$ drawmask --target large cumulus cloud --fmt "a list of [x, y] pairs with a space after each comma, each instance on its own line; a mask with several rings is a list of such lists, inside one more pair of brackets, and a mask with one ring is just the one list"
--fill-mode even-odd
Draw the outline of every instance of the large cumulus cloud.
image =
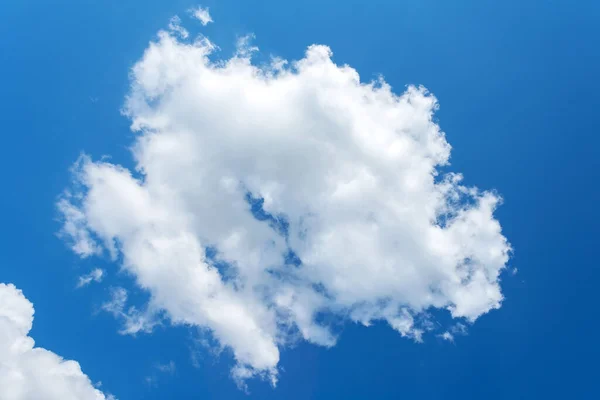
[[106, 396], [92, 385], [90, 380], [82, 371], [77, 361], [65, 360], [56, 354], [48, 350], [34, 346], [34, 341], [28, 334], [32, 327], [34, 310], [32, 303], [27, 300], [21, 291], [11, 284], [0, 283], [0, 400], [114, 400], [113, 396]]
[[132, 149], [136, 171], [84, 156], [76, 163], [74, 187], [58, 204], [65, 217], [64, 235], [82, 258], [104, 252], [122, 261], [123, 266], [151, 296], [148, 312], [164, 315], [173, 323], [208, 328], [221, 345], [232, 350], [237, 362], [232, 374], [241, 379], [257, 374], [276, 380], [279, 350], [294, 334], [319, 345], [332, 346], [337, 338], [321, 316], [327, 314], [367, 324], [382, 319], [404, 336], [418, 340], [433, 325], [427, 322], [427, 309], [446, 309], [454, 317], [472, 321], [502, 304], [499, 275], [507, 263], [510, 248], [493, 213], [500, 200], [496, 194], [463, 185], [460, 173], [440, 174], [439, 167], [448, 164], [451, 148], [433, 117], [438, 101], [422, 87], [409, 86], [403, 94], [395, 94], [385, 81], [361, 82], [356, 69], [333, 63], [329, 47], [318, 45], [309, 46], [303, 59], [290, 63], [277, 59], [261, 67], [250, 62], [254, 49], [243, 39], [234, 57], [216, 62], [212, 55], [216, 47], [204, 36], [188, 42], [162, 30], [131, 71], [131, 86], [124, 109], [137, 133]]

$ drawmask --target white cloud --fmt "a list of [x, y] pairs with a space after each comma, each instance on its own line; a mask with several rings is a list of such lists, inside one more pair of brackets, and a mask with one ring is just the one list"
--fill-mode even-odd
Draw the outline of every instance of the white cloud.
[[[113, 254], [121, 252], [124, 268], [136, 277], [137, 284], [151, 294], [148, 313], [163, 311], [172, 323], [208, 328], [221, 345], [232, 350], [237, 363], [231, 374], [239, 381], [258, 375], [276, 381], [280, 350], [295, 334], [324, 347], [335, 344], [336, 336], [319, 316], [329, 314], [366, 324], [382, 319], [402, 335], [420, 341], [430, 328], [419, 317], [430, 307], [448, 310], [454, 318], [473, 320], [502, 304], [499, 275], [506, 265], [510, 248], [493, 213], [500, 200], [496, 194], [463, 185], [460, 174], [441, 174], [437, 168], [448, 163], [451, 148], [433, 117], [438, 106], [436, 99], [423, 88], [410, 86], [399, 96], [383, 80], [361, 84], [357, 70], [334, 64], [327, 46], [310, 45], [304, 58], [290, 64], [274, 58], [272, 66], [258, 67], [251, 63], [252, 48], [243, 40], [236, 55], [225, 62], [211, 62], [210, 53], [216, 47], [205, 38], [188, 45], [163, 31], [132, 70], [132, 86], [124, 107], [137, 134], [133, 148], [137, 175], [120, 166], [83, 156], [76, 166], [77, 194], [61, 205], [75, 251], [94, 236]], [[128, 313], [117, 307], [116, 314], [127, 320]]]
[[170, 363], [164, 364], [157, 364], [156, 367], [157, 370], [163, 373], [170, 374], [174, 374], [176, 369], [176, 364], [172, 361], [168, 362]]
[[80, 288], [88, 285], [92, 282], [97, 282], [97, 283], [101, 282], [104, 276], [104, 272], [101, 268], [96, 268], [89, 273], [84, 275], [80, 277], [77, 284], [77, 288]]
[[159, 324], [156, 314], [151, 310], [146, 310], [140, 311], [133, 306], [127, 307], [126, 305], [128, 297], [127, 291], [123, 288], [114, 288], [111, 292], [111, 300], [102, 305], [102, 310], [110, 313], [116, 318], [121, 320], [123, 324], [123, 328], [118, 332], [122, 334], [136, 334], [140, 332], [151, 332], [154, 327]]
[[70, 242], [71, 248], [75, 253], [84, 258], [94, 255], [99, 255], [102, 251], [101, 247], [92, 239], [86, 226], [85, 215], [77, 208], [70, 203], [71, 196], [68, 192], [57, 204], [58, 210], [64, 218], [64, 222], [62, 227], [58, 234], [58, 236]]
[[[155, 364], [154, 368], [159, 372], [163, 374], [174, 375], [176, 370], [176, 366], [174, 362], [170, 361], [169, 363], [163, 364]], [[159, 379], [156, 373], [145, 377], [145, 381], [149, 386], [156, 387], [158, 386]]]
[[156, 376], [146, 376], [144, 379], [145, 382], [148, 386], [153, 387], [157, 387], [157, 380]]
[[438, 337], [451, 342], [454, 342], [456, 336], [462, 336], [467, 335], [467, 326], [459, 322], [454, 325], [450, 327], [449, 331], [445, 331], [444, 333], [438, 335]]
[[209, 7], [205, 8], [198, 6], [198, 7], [190, 9], [189, 11], [192, 16], [200, 21], [202, 25], [206, 26], [209, 23], [213, 22], [213, 21], [209, 13]]
[[461, 323], [456, 323], [455, 325], [451, 327], [451, 332], [455, 335], [467, 335], [467, 326]]
[[169, 23], [169, 30], [177, 34], [182, 38], [184, 39], [188, 38], [189, 34], [189, 33], [186, 29], [181, 26], [181, 19], [177, 16], [173, 16], [175, 17], [172, 17]]
[[5, 400], [106, 400], [114, 398], [99, 391], [82, 371], [77, 361], [65, 360], [56, 354], [48, 350], [34, 346], [34, 341], [28, 334], [32, 327], [34, 310], [32, 303], [27, 300], [21, 291], [11, 284], [0, 283], [0, 399]]

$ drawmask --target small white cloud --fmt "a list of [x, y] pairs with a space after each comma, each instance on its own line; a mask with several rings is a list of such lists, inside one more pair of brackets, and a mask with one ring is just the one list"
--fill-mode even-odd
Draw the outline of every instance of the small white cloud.
[[33, 323], [34, 308], [31, 302], [14, 285], [0, 283], [0, 399], [13, 400], [29, 400], [33, 399], [56, 400], [115, 400], [113, 396], [101, 392], [82, 371], [78, 362], [71, 360], [66, 360], [54, 353], [43, 348], [34, 346], [34, 340], [28, 335]]
[[209, 8], [204, 8], [200, 6], [198, 6], [198, 7], [190, 9], [189, 11], [192, 16], [200, 21], [203, 26], [205, 26], [209, 23], [213, 22], [212, 17], [211, 17], [209, 12]]
[[153, 387], [157, 387], [157, 378], [154, 376], [146, 376], [144, 379], [144, 381], [148, 386]]
[[97, 283], [101, 282], [104, 276], [104, 272], [101, 268], [97, 268], [95, 269], [89, 273], [80, 277], [79, 278], [76, 288], [80, 288], [88, 285], [92, 282], [97, 282]]
[[450, 327], [449, 331], [447, 331], [437, 336], [445, 340], [452, 342], [454, 342], [456, 336], [462, 336], [467, 335], [467, 326], [461, 323], [456, 323], [456, 324]]
[[157, 370], [163, 373], [170, 374], [171, 374], [175, 373], [176, 367], [174, 362], [172, 361], [168, 362], [170, 363], [164, 364], [157, 364], [156, 367]]
[[126, 307], [128, 296], [127, 291], [123, 288], [118, 287], [111, 290], [111, 300], [102, 305], [102, 310], [110, 313], [116, 318], [121, 320], [123, 324], [123, 328], [118, 333], [125, 335], [134, 335], [140, 332], [150, 333], [159, 322], [156, 314], [149, 310], [141, 311], [134, 306]]
[[171, 19], [168, 27], [170, 31], [177, 33], [180, 37], [184, 39], [188, 38], [189, 34], [189, 33], [186, 29], [181, 26], [181, 19], [177, 16], [175, 16], [171, 18]]
[[93, 255], [101, 255], [102, 249], [91, 236], [86, 226], [86, 219], [84, 213], [72, 204], [70, 200], [71, 195], [67, 193], [64, 198], [60, 199], [56, 206], [63, 219], [63, 225], [57, 236], [69, 242], [73, 252], [83, 258]]
[[145, 377], [145, 381], [148, 386], [153, 387], [158, 387], [159, 377], [156, 371], [163, 374], [174, 375], [176, 368], [174, 361], [170, 361], [169, 363], [163, 364], [159, 363], [154, 365], [155, 372]]
[[[235, 57], [243, 59], [250, 59], [253, 53], [258, 51], [260, 49], [256, 46], [252, 45], [252, 42], [255, 38], [254, 34], [248, 34], [237, 38], [236, 47]], [[272, 61], [274, 63], [273, 69], [277, 68], [281, 69], [284, 65], [280, 59], [273, 58]]]
[[467, 335], [468, 330], [466, 325], [465, 325], [461, 323], [456, 323], [455, 325], [451, 327], [451, 332], [455, 335]]

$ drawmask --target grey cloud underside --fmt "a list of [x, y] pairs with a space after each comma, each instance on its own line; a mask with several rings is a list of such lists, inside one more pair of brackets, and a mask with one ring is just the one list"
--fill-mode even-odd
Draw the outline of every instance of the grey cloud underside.
[[208, 328], [221, 345], [231, 349], [237, 362], [232, 371], [237, 380], [260, 374], [276, 381], [280, 350], [295, 332], [315, 344], [332, 346], [337, 337], [317, 316], [327, 313], [367, 325], [381, 319], [405, 336], [419, 340], [430, 324], [417, 323], [429, 308], [447, 309], [453, 317], [472, 321], [502, 304], [499, 275], [508, 262], [510, 247], [493, 215], [500, 198], [495, 194], [462, 185], [461, 174], [440, 174], [437, 167], [448, 164], [451, 149], [438, 125], [432, 119], [438, 101], [423, 88], [410, 86], [399, 96], [382, 80], [363, 84], [354, 68], [334, 64], [327, 46], [309, 46], [304, 59], [288, 64], [276, 58], [269, 66], [253, 66], [247, 41], [241, 41], [237, 54], [227, 61], [210, 61], [215, 46], [204, 37], [192, 42], [179, 40], [174, 34], [162, 31], [133, 69], [131, 89], [124, 110], [137, 134], [132, 150], [137, 172], [84, 156], [76, 163], [75, 188], [58, 203], [66, 221], [62, 232], [81, 257], [96, 255], [103, 249], [114, 257], [122, 255], [123, 266], [152, 297], [147, 309], [165, 313], [172, 323]]

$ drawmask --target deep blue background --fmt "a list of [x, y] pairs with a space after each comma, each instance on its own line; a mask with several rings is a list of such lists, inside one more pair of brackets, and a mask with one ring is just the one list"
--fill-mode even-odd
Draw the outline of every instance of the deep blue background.
[[[380, 73], [399, 93], [407, 83], [423, 84], [437, 96], [442, 106], [437, 116], [453, 148], [451, 169], [465, 174], [466, 183], [500, 191], [506, 201], [496, 214], [515, 250], [511, 265], [519, 269], [516, 276], [503, 275], [503, 288], [506, 299], [502, 308], [483, 317], [453, 344], [428, 336], [424, 344], [414, 344], [383, 325], [367, 328], [347, 324], [337, 346], [329, 350], [305, 344], [283, 352], [281, 366], [285, 369], [275, 390], [260, 381], [250, 381], [251, 399], [430, 399], [453, 398], [467, 399], [598, 398], [598, 312], [597, 287], [600, 276], [597, 251], [600, 194], [598, 101], [600, 61], [600, 2], [592, 1], [475, 0], [471, 1], [414, 0], [382, 1], [237, 1], [205, 1], [216, 23], [201, 29], [229, 55], [236, 37], [253, 31], [260, 50], [290, 59], [300, 58], [308, 44], [321, 43], [331, 46], [337, 63], [349, 63], [368, 81]], [[155, 333], [134, 338], [117, 335], [118, 323], [96, 308], [109, 297], [108, 286], [132, 284], [107, 261], [80, 261], [56, 238], [55, 199], [69, 183], [68, 169], [82, 150], [97, 158], [108, 153], [114, 162], [131, 165], [127, 149], [132, 139], [127, 120], [118, 113], [128, 88], [128, 71], [160, 28], [165, 28], [171, 15], [179, 14], [192, 31], [200, 27], [185, 16], [185, 10], [195, 3], [187, 0], [63, 0], [45, 1], [5, 0], [0, 3], [0, 224], [0, 282], [14, 282], [35, 305], [36, 317], [32, 334], [38, 344], [80, 362], [85, 372], [121, 399], [224, 399], [247, 398], [229, 379], [230, 356], [216, 357], [199, 346], [197, 368], [190, 361], [191, 333], [182, 328], [159, 328]], [[95, 266], [109, 269], [106, 283], [75, 291], [76, 277]], [[158, 373], [154, 365], [174, 360], [177, 367], [174, 375]], [[146, 385], [144, 378], [155, 375], [156, 385]]]

